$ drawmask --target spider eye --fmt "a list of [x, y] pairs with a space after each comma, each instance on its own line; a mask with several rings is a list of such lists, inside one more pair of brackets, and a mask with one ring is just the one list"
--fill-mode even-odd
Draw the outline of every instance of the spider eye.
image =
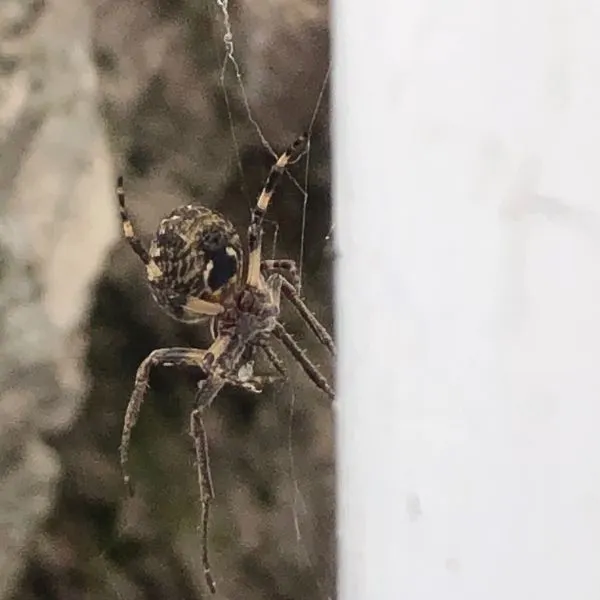
[[231, 246], [228, 246], [219, 248], [207, 253], [208, 261], [204, 270], [203, 275], [204, 281], [207, 287], [213, 292], [217, 291], [236, 277], [238, 270], [238, 256], [236, 250]]

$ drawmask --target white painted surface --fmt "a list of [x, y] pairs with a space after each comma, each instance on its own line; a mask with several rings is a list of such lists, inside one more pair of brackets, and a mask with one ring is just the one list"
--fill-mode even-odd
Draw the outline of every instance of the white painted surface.
[[595, 0], [385, 0], [377, 3], [337, 0], [334, 6], [334, 98], [339, 367], [339, 513], [341, 600], [471, 600], [600, 599], [600, 34], [600, 4]]

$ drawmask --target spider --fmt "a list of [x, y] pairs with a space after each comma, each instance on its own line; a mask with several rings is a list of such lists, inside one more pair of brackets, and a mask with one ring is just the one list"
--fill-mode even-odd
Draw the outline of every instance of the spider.
[[148, 250], [136, 235], [126, 209], [122, 176], [117, 181], [117, 193], [124, 236], [145, 266], [149, 286], [156, 303], [173, 318], [188, 323], [211, 319], [211, 329], [214, 340], [208, 349], [177, 347], [156, 349], [145, 358], [137, 370], [134, 387], [125, 415], [120, 450], [120, 459], [125, 484], [132, 495], [128, 463], [131, 432], [137, 420], [153, 368], [160, 365], [196, 369], [200, 378], [190, 421], [190, 434], [193, 438], [201, 500], [202, 561], [206, 583], [213, 594], [217, 587], [211, 573], [208, 546], [209, 512], [214, 490], [209, 463], [207, 437], [202, 415], [225, 385], [231, 385], [257, 394], [276, 377], [255, 375], [253, 368], [255, 353], [262, 352], [283, 378], [287, 376], [284, 363], [270, 344], [272, 335], [279, 340], [318, 388], [334, 399], [334, 390], [279, 320], [281, 294], [290, 302], [321, 343], [334, 355], [334, 342], [325, 328], [312, 313], [300, 297], [298, 270], [293, 259], [263, 260], [261, 255], [262, 227], [264, 217], [274, 192], [287, 166], [294, 163], [308, 150], [308, 136], [302, 135], [280, 156], [272, 167], [252, 212], [247, 236], [248, 262], [245, 272], [242, 243], [232, 224], [218, 212], [199, 205], [188, 205], [177, 208], [163, 219]]

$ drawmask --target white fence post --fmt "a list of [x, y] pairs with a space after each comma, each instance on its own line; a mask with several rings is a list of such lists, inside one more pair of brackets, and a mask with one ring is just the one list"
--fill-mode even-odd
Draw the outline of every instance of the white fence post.
[[341, 600], [552, 600], [600, 598], [600, 40], [600, 6], [596, 0], [463, 0], [458, 2], [385, 0], [373, 3], [339, 0], [334, 4], [334, 135], [337, 268], [337, 333], [340, 347], [338, 376], [340, 584]]

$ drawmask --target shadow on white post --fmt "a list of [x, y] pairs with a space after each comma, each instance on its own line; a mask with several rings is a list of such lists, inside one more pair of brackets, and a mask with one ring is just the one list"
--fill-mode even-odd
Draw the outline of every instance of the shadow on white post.
[[337, 332], [340, 348], [338, 377], [340, 592], [342, 600], [555, 600], [600, 598], [600, 40], [600, 5], [595, 1], [491, 0], [448, 2], [388, 0], [376, 3], [336, 0], [332, 21], [334, 29], [335, 211], [338, 260]]

